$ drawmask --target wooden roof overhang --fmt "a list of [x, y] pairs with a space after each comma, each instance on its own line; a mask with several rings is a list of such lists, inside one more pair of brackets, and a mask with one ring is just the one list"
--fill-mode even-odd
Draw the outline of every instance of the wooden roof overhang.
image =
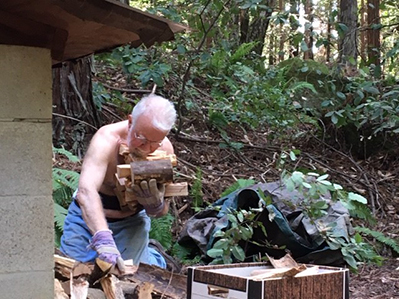
[[172, 40], [175, 33], [184, 31], [187, 27], [128, 6], [114, 0], [0, 0], [0, 44], [31, 46], [51, 49], [53, 64], [108, 50], [129, 43], [135, 47], [143, 44], [149, 46], [157, 42]]

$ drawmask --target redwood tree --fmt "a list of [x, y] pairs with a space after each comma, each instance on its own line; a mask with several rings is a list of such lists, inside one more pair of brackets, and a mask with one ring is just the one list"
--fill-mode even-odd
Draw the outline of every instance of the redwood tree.
[[268, 9], [260, 8], [256, 11], [260, 11], [255, 15], [251, 16], [249, 12], [250, 8], [241, 11], [240, 16], [240, 39], [241, 43], [246, 42], [251, 42], [256, 41], [258, 42], [254, 49], [257, 54], [261, 55], [263, 51], [265, 38], [268, 27], [275, 3], [275, 0], [264, 0], [260, 3]]
[[357, 0], [341, 0], [340, 3], [340, 25], [339, 23], [341, 33], [340, 37], [339, 50], [339, 61], [342, 63], [347, 63], [350, 58], [353, 58], [356, 62], [357, 54]]
[[380, 0], [368, 0], [367, 11], [367, 21], [368, 25], [367, 36], [367, 46], [368, 60], [368, 64], [373, 64], [379, 67], [380, 63], [380, 54], [379, 50], [381, 46], [380, 37], [380, 12], [379, 10]]

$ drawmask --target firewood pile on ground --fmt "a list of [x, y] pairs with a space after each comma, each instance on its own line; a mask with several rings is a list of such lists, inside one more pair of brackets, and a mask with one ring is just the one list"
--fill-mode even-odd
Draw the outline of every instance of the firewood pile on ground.
[[141, 264], [138, 266], [130, 265], [126, 261], [126, 273], [122, 275], [113, 271], [106, 273], [102, 273], [95, 267], [94, 263], [81, 263], [69, 258], [64, 257], [58, 254], [54, 254], [55, 265], [54, 269], [55, 273], [55, 299], [63, 299], [67, 298], [82, 299], [148, 299], [152, 298], [175, 299], [186, 298], [186, 285], [187, 277], [161, 268], [145, 264]]

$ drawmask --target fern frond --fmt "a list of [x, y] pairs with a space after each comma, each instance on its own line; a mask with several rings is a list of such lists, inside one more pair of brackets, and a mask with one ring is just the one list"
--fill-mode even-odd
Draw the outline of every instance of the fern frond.
[[399, 243], [393, 239], [386, 236], [383, 233], [376, 231], [370, 229], [365, 227], [354, 227], [355, 231], [372, 237], [376, 239], [377, 241], [386, 245], [393, 249], [395, 252], [399, 254]]
[[174, 220], [174, 217], [170, 214], [168, 214], [164, 216], [159, 218], [152, 218], [151, 221], [151, 229], [149, 235], [150, 238], [156, 240], [161, 243], [165, 250], [169, 250], [171, 248], [173, 241], [173, 236], [171, 231], [171, 227]]
[[182, 264], [187, 265], [198, 265], [200, 262], [201, 258], [200, 254], [193, 256], [193, 252], [195, 252], [195, 249], [186, 247], [183, 246], [178, 243], [175, 243], [171, 251], [172, 255], [179, 260]]
[[300, 91], [304, 89], [308, 89], [312, 91], [312, 92], [316, 94], [318, 93], [312, 83], [304, 82], [300, 81], [302, 82], [297, 82], [293, 84], [290, 88], [291, 92], [296, 93], [294, 92]]
[[64, 207], [67, 207], [71, 203], [74, 190], [71, 189], [67, 187], [63, 187], [56, 190], [53, 190], [53, 195], [52, 193], [54, 203], [56, 203]]
[[56, 248], [60, 248], [61, 244], [61, 239], [63, 232], [59, 230], [60, 229], [56, 226], [55, 225], [54, 232], [55, 232], [54, 235], [54, 240], [55, 246]]
[[376, 221], [371, 211], [368, 207], [368, 206], [359, 202], [355, 201], [350, 201], [350, 205], [347, 206], [351, 216], [354, 217], [366, 220], [366, 221], [372, 225], [373, 225], [377, 222]]
[[63, 228], [65, 220], [67, 213], [67, 209], [58, 204], [54, 203], [54, 222], [56, 227], [62, 231], [63, 231]]
[[223, 129], [227, 127], [229, 123], [226, 117], [222, 112], [210, 110], [208, 115], [209, 123], [213, 126], [218, 129]]
[[238, 179], [238, 180], [221, 194], [221, 197], [227, 196], [229, 194], [239, 189], [247, 187], [252, 185], [255, 184], [255, 181], [251, 179]]
[[53, 173], [53, 190], [55, 190], [61, 188], [59, 185], [64, 186], [66, 186], [73, 190], [77, 189], [78, 185], [80, 174], [74, 171], [70, 170], [63, 169], [57, 168], [53, 168], [52, 175]]
[[252, 42], [248, 43], [245, 43], [241, 44], [237, 50], [232, 54], [229, 60], [230, 60], [230, 63], [233, 63], [239, 60], [251, 52], [258, 42]]
[[216, 71], [217, 72], [219, 72], [220, 69], [223, 69], [223, 67], [226, 63], [226, 57], [227, 55], [225, 51], [216, 51], [212, 56], [210, 60], [210, 67]]
[[64, 155], [65, 156], [69, 159], [69, 161], [76, 163], [80, 162], [80, 159], [67, 150], [66, 149], [53, 147], [53, 153], [60, 154]]

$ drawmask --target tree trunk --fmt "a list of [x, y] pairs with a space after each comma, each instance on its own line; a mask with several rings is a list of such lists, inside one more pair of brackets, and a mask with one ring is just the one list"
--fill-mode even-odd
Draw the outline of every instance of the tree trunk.
[[[284, 30], [283, 24], [280, 24], [279, 26], [280, 32], [279, 47], [278, 60], [279, 62], [284, 61], [284, 43], [286, 39], [286, 36]], [[279, 10], [280, 12], [284, 11], [284, 0], [279, 0]]]
[[357, 55], [357, 0], [340, 0], [340, 23], [345, 24], [348, 30], [345, 30], [340, 38], [339, 49], [339, 61], [342, 63], [348, 63], [351, 57], [356, 63]]
[[367, 38], [367, 42], [368, 64], [373, 64], [379, 67], [380, 63], [380, 54], [379, 50], [381, 45], [380, 42], [380, 31], [379, 27], [380, 23], [379, 9], [380, 1], [378, 0], [368, 0], [367, 21], [368, 25]]
[[360, 29], [361, 27], [360, 36], [360, 54], [361, 58], [364, 62], [367, 60], [366, 55], [367, 54], [366, 49], [366, 31], [367, 23], [366, 16], [367, 10], [365, 4], [365, 0], [361, 0], [360, 17]]
[[326, 55], [326, 61], [328, 62], [330, 61], [331, 53], [331, 44], [332, 28], [332, 24], [331, 26], [332, 21], [330, 17], [330, 16], [332, 13], [332, 4], [333, 3], [329, 2], [327, 12], [328, 10], [328, 14], [327, 31], [327, 36]]
[[92, 97], [91, 66], [92, 62], [91, 57], [86, 57], [73, 62], [64, 62], [61, 67], [53, 68], [53, 145], [57, 147], [64, 147], [81, 157], [85, 152], [88, 141], [101, 125], [101, 119]]
[[[299, 20], [299, 5], [297, 2], [297, 0], [289, 0], [290, 6], [290, 13], [294, 15], [297, 20]], [[299, 45], [295, 44], [291, 44], [290, 47], [290, 57], [295, 57], [299, 56]], [[294, 33], [299, 27], [299, 23], [292, 23], [291, 21], [291, 29]]]
[[314, 44], [313, 37], [313, 20], [314, 22], [313, 7], [312, 0], [306, 0], [304, 8], [305, 8], [305, 13], [307, 17], [309, 22], [310, 23], [306, 25], [305, 32], [305, 41], [307, 45], [308, 49], [304, 54], [304, 59], [312, 59], [312, 61], [314, 57], [313, 52], [313, 42]]
[[267, 31], [275, 0], [267, 0], [265, 4], [271, 9], [266, 10], [262, 10], [259, 14], [252, 19], [252, 22], [250, 22], [250, 17], [247, 9], [245, 12], [241, 12], [241, 23], [240, 32], [241, 34], [240, 41], [249, 42], [257, 41], [258, 42], [254, 49], [257, 54], [262, 55], [263, 50], [265, 42], [266, 31]]
[[274, 35], [270, 36], [269, 47], [268, 51], [269, 55], [269, 64], [270, 66], [275, 65], [276, 60], [275, 55], [276, 49], [278, 48], [277, 46], [277, 42], [276, 37], [277, 36]]
[[240, 18], [239, 16], [240, 22], [240, 44], [242, 44], [247, 42], [247, 36], [249, 28], [249, 15], [248, 10], [242, 9], [240, 11]]

